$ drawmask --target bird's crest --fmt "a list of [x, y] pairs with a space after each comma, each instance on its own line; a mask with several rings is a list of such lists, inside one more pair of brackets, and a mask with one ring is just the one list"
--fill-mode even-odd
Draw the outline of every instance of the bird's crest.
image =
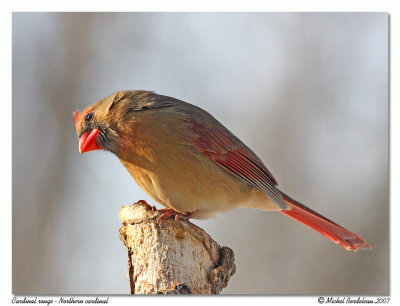
[[77, 125], [77, 121], [80, 114], [81, 113], [79, 109], [77, 111], [76, 109], [73, 113], [75, 127]]

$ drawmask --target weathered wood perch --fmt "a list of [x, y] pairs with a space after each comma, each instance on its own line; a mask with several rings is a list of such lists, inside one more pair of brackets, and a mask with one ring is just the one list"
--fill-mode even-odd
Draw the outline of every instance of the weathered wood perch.
[[122, 207], [119, 216], [122, 223], [120, 230], [120, 238], [128, 251], [128, 266], [131, 294], [219, 294], [222, 288], [226, 287], [230, 277], [235, 272], [234, 253], [230, 248], [220, 246], [202, 229], [187, 221], [169, 219], [156, 223], [162, 213], [151, 207], [145, 201], [140, 201], [134, 204]]

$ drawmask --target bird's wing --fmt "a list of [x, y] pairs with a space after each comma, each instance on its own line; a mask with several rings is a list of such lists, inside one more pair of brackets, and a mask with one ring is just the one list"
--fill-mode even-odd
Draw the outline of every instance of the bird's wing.
[[213, 126], [209, 127], [205, 127], [201, 125], [191, 123], [191, 127], [198, 137], [195, 141], [196, 148], [209, 158], [209, 159], [223, 168], [259, 190], [265, 194], [276, 204], [283, 210], [287, 210], [287, 205], [282, 196], [280, 191], [276, 188], [277, 182], [270, 172], [258, 157], [246, 146], [237, 138], [233, 135], [219, 128]]

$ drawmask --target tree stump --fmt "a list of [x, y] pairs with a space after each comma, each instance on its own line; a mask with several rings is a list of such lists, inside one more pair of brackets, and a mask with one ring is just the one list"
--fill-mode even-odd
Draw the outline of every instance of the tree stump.
[[157, 222], [162, 213], [149, 205], [144, 201], [140, 201], [134, 204], [122, 207], [119, 215], [122, 225], [119, 230], [121, 239], [128, 251], [128, 266], [131, 294], [219, 294], [222, 288], [226, 287], [230, 277], [235, 272], [234, 255], [233, 251], [227, 247], [220, 247], [205, 231], [188, 221], [168, 219]]

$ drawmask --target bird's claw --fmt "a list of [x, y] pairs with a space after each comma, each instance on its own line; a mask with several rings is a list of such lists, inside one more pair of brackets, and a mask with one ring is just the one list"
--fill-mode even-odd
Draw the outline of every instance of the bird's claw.
[[169, 217], [174, 216], [175, 221], [181, 220], [186, 221], [187, 221], [191, 218], [196, 214], [196, 212], [182, 213], [172, 210], [174, 209], [168, 208], [164, 208], [166, 209], [162, 209], [158, 210], [163, 213], [162, 214], [157, 220], [157, 223], [159, 223], [164, 220], [168, 219]]
[[156, 207], [155, 206], [151, 206], [144, 200], [140, 200], [134, 204], [145, 206], [144, 207], [148, 210], [152, 210], [152, 211], [156, 210]]

